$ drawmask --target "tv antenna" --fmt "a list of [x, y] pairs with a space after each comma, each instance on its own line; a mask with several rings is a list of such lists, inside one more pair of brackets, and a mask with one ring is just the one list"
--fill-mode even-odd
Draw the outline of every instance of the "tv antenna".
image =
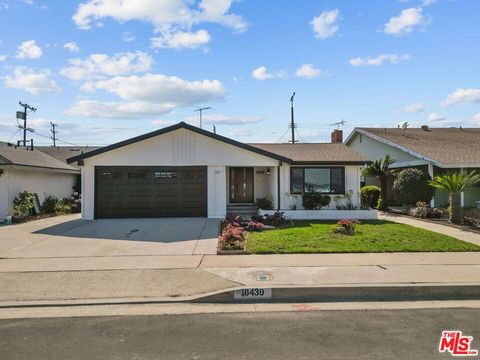
[[337, 129], [340, 129], [340, 125], [341, 126], [345, 125], [346, 122], [343, 118], [340, 122], [332, 123], [334, 124], [329, 124], [329, 126], [337, 126]]
[[194, 110], [195, 112], [199, 112], [199, 124], [200, 126], [198, 127], [202, 128], [202, 114], [204, 110], [208, 110], [212, 108], [213, 107], [201, 107], [203, 108], [199, 108]]

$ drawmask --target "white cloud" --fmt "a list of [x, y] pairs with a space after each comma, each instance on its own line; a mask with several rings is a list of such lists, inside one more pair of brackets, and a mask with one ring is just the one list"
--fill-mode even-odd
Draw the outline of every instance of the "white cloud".
[[22, 59], [37, 59], [41, 57], [42, 55], [42, 49], [37, 45], [35, 40], [30, 40], [22, 43], [18, 48], [16, 57]]
[[68, 115], [103, 118], [118, 119], [133, 119], [169, 113], [173, 108], [173, 106], [166, 104], [154, 104], [147, 102], [138, 101], [128, 102], [104, 102], [92, 100], [78, 100], [69, 108], [64, 112]]
[[122, 36], [123, 41], [128, 42], [134, 41], [135, 39], [135, 37], [131, 32], [127, 31], [123, 33]]
[[467, 89], [457, 88], [453, 93], [448, 95], [446, 99], [442, 102], [442, 106], [446, 107], [459, 104], [467, 104], [480, 103], [480, 89]]
[[472, 121], [477, 123], [480, 124], [480, 113], [477, 113], [477, 114], [473, 116]]
[[73, 41], [71, 42], [65, 43], [63, 47], [73, 53], [78, 53], [80, 50], [79, 46], [74, 42]]
[[408, 60], [412, 57], [408, 54], [399, 55], [395, 54], [382, 54], [374, 58], [370, 57], [366, 57], [362, 58], [360, 57], [354, 58], [350, 60], [350, 64], [355, 67], [362, 66], [380, 66], [384, 64], [384, 62], [389, 62], [393, 64], [397, 64], [402, 61]]
[[0, 53], [0, 62], [2, 62], [6, 60], [7, 56], [5, 55], [1, 55]]
[[338, 31], [339, 27], [338, 23], [339, 13], [339, 9], [327, 11], [322, 12], [319, 16], [314, 17], [310, 24], [311, 24], [316, 38], [323, 39], [328, 38], [332, 36]]
[[263, 81], [268, 79], [277, 78], [285, 78], [287, 74], [286, 73], [286, 72], [282, 70], [282, 71], [275, 73], [269, 73], [266, 68], [265, 66], [261, 66], [252, 71], [252, 77], [258, 80]]
[[209, 34], [206, 30], [199, 30], [196, 32], [189, 32], [179, 31], [172, 34], [165, 34], [160, 37], [155, 37], [151, 39], [152, 43], [152, 47], [157, 48], [171, 48], [176, 49], [189, 48], [194, 49], [209, 42], [211, 38]]
[[443, 122], [446, 118], [443, 116], [435, 112], [432, 112], [427, 118], [427, 122], [431, 123], [438, 122]]
[[437, 2], [437, 0], [422, 0], [422, 6], [427, 7], [425, 6], [429, 6]]
[[211, 101], [223, 99], [226, 91], [222, 83], [217, 80], [187, 81], [177, 77], [160, 74], [147, 74], [143, 76], [134, 75], [127, 77], [115, 77], [111, 79], [88, 83], [91, 91], [100, 90], [119, 96], [124, 102], [105, 102], [89, 100], [77, 101], [71, 108], [67, 110], [67, 114], [97, 117], [114, 118], [138, 118], [168, 113], [177, 107], [192, 106], [200, 103], [204, 104]]
[[392, 17], [385, 25], [384, 30], [385, 34], [399, 36], [407, 34], [411, 32], [418, 26], [424, 25], [430, 22], [423, 16], [423, 12], [422, 8], [411, 8], [402, 10], [400, 16]]
[[50, 79], [51, 72], [48, 70], [44, 70], [39, 72], [35, 72], [31, 69], [24, 67], [16, 67], [13, 72], [13, 76], [5, 76], [5, 85], [7, 88], [11, 88], [19, 90], [24, 90], [33, 94], [45, 93], [50, 92], [59, 92], [60, 88], [59, 87], [54, 80]]
[[[234, 0], [202, 0], [198, 2], [189, 0], [164, 0], [160, 1], [148, 0], [88, 0], [79, 5], [73, 17], [75, 24], [82, 29], [89, 29], [96, 23], [105, 18], [112, 18], [122, 23], [134, 20], [147, 22], [152, 24], [155, 32], [160, 33], [162, 39], [168, 40], [161, 46], [169, 45], [168, 38], [174, 38], [172, 45], [179, 44], [187, 44], [190, 46], [168, 46], [173, 48], [191, 47], [195, 44], [207, 42], [205, 33], [191, 32], [191, 27], [201, 23], [215, 23], [230, 28], [239, 33], [247, 30], [247, 22], [240, 16], [229, 11]], [[177, 38], [176, 33], [181, 33]], [[157, 43], [159, 38], [154, 42]]]
[[111, 57], [105, 54], [93, 54], [85, 59], [71, 59], [67, 62], [71, 65], [60, 70], [60, 74], [73, 80], [81, 80], [98, 79], [107, 76], [113, 76], [124, 75], [143, 72], [150, 70], [153, 63], [153, 59], [149, 54], [139, 51], [135, 52], [119, 53]]
[[234, 129], [228, 134], [231, 136], [233, 136], [244, 137], [253, 135], [253, 131], [249, 129], [241, 128], [236, 128], [238, 129]]
[[416, 103], [412, 103], [407, 105], [402, 109], [394, 111], [397, 113], [418, 113], [423, 112], [426, 108], [424, 104], [417, 102]]
[[[256, 124], [266, 119], [264, 116], [247, 116], [235, 115], [215, 114], [211, 114], [205, 113], [202, 118], [204, 123], [208, 124], [221, 125], [239, 125]], [[198, 121], [198, 116], [188, 116], [185, 120], [192, 123]]]
[[295, 75], [298, 77], [314, 78], [320, 76], [323, 72], [319, 69], [315, 68], [313, 64], [303, 64], [302, 66], [297, 69]]

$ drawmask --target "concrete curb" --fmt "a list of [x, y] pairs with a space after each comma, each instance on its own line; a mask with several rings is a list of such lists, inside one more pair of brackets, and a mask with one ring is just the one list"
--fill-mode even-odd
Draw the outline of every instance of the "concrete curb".
[[250, 287], [238, 287], [211, 292], [198, 295], [179, 297], [118, 298], [112, 299], [55, 300], [35, 301], [10, 301], [0, 302], [0, 309], [11, 308], [46, 307], [115, 305], [177, 303], [266, 303], [311, 302], [362, 302], [385, 301], [418, 301], [453, 300], [480, 300], [480, 284], [464, 283], [466, 284], [411, 284], [357, 285], [338, 285], [302, 287], [289, 286], [285, 287], [266, 287], [262, 289], [271, 289], [272, 296], [268, 299], [249, 299], [237, 300], [234, 295], [237, 290], [245, 289]]
[[210, 303], [251, 302], [351, 302], [380, 301], [402, 301], [437, 300], [480, 300], [480, 284], [452, 284], [448, 285], [428, 284], [413, 284], [411, 285], [388, 285], [342, 286], [302, 287], [275, 287], [271, 288], [272, 294], [271, 299], [255, 299], [235, 300], [234, 295], [234, 290], [227, 291], [198, 298], [192, 301], [195, 302]]

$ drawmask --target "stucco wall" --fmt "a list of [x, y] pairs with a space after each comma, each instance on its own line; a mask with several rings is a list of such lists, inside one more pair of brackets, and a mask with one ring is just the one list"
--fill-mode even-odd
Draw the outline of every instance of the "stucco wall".
[[86, 219], [94, 219], [94, 166], [208, 166], [208, 217], [223, 217], [226, 211], [227, 195], [227, 177], [226, 166], [248, 166], [273, 167], [278, 165], [279, 161], [184, 129], [180, 129], [175, 131], [168, 133], [101, 154], [94, 157], [85, 159], [82, 169], [82, 217]]
[[70, 197], [73, 191], [72, 188], [77, 182], [78, 174], [72, 174], [48, 171], [41, 170], [17, 169], [6, 169], [0, 178], [0, 219], [13, 214], [13, 200], [20, 192], [27, 191], [37, 194], [41, 204], [47, 196], [54, 196], [60, 199], [66, 197]]

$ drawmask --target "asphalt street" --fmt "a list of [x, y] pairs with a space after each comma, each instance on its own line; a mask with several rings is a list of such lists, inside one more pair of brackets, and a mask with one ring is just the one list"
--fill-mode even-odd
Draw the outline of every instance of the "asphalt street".
[[0, 360], [19, 359], [91, 359], [243, 359], [449, 359], [453, 357], [448, 354], [439, 354], [438, 346], [442, 330], [462, 330], [464, 334], [473, 336], [473, 348], [480, 348], [480, 309], [453, 309], [392, 310], [310, 311], [250, 313], [93, 317], [0, 320]]

